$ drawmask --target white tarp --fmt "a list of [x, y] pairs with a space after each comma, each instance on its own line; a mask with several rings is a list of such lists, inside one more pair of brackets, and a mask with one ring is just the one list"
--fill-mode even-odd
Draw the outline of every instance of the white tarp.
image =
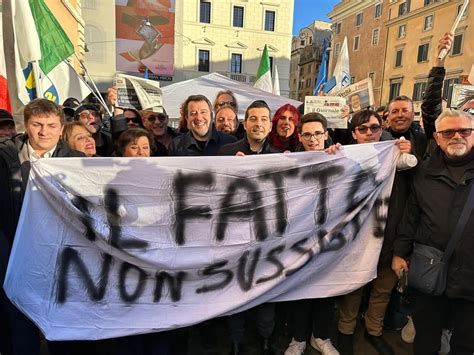
[[196, 78], [184, 81], [162, 87], [164, 106], [169, 116], [173, 118], [180, 118], [179, 108], [189, 95], [193, 95], [200, 94], [204, 95], [213, 103], [218, 92], [222, 90], [230, 90], [235, 94], [239, 107], [238, 118], [243, 119], [246, 108], [255, 100], [262, 100], [266, 101], [270, 108], [273, 115], [278, 108], [288, 103], [296, 107], [302, 103], [298, 101], [263, 91], [247, 84], [236, 81], [217, 73], [213, 73]]
[[4, 286], [8, 297], [37, 324], [49, 340], [98, 339], [153, 332], [199, 323], [206, 319], [242, 311], [265, 302], [342, 295], [360, 287], [375, 277], [390, 193], [398, 151], [393, 142], [346, 146], [336, 155], [314, 152], [238, 157], [142, 158], [69, 158], [41, 159], [33, 165]]

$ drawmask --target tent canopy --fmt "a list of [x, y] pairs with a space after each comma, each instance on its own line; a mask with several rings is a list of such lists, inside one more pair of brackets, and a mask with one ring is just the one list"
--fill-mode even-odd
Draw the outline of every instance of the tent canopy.
[[238, 116], [242, 120], [246, 109], [254, 100], [262, 100], [266, 101], [270, 108], [273, 115], [278, 108], [285, 104], [289, 103], [297, 107], [301, 104], [301, 102], [284, 97], [272, 94], [255, 88], [247, 84], [236, 81], [217, 73], [212, 73], [207, 75], [181, 82], [169, 85], [162, 88], [164, 106], [170, 118], [180, 118], [179, 108], [189, 95], [201, 94], [207, 97], [213, 103], [218, 92], [222, 90], [229, 90], [233, 92], [237, 100], [239, 109]]

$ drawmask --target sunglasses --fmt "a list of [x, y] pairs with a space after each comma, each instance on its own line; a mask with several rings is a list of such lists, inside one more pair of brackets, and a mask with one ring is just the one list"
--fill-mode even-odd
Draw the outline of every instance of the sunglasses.
[[146, 120], [151, 123], [155, 122], [157, 120], [161, 123], [165, 122], [167, 118], [167, 116], [163, 114], [161, 114], [155, 115], [153, 114], [146, 117]]
[[305, 141], [309, 141], [310, 139], [314, 137], [316, 139], [321, 139], [324, 134], [324, 132], [316, 132], [312, 133], [308, 132], [305, 132], [301, 134], [301, 136]]
[[453, 129], [441, 131], [437, 132], [437, 133], [442, 135], [443, 138], [450, 139], [454, 137], [456, 133], [459, 133], [460, 136], [464, 138], [468, 137], [472, 134], [473, 128], [463, 128], [459, 129]]
[[138, 117], [132, 117], [130, 118], [126, 117], [127, 124], [128, 122], [132, 122], [136, 124], [140, 125], [141, 121], [142, 120]]
[[227, 101], [221, 101], [223, 102], [219, 102], [216, 104], [220, 107], [227, 105], [234, 107], [236, 106], [235, 102]]
[[366, 134], [368, 131], [370, 129], [372, 133], [376, 133], [380, 131], [381, 127], [380, 125], [373, 125], [369, 126], [362, 126], [356, 127], [356, 129], [359, 133], [364, 134]]

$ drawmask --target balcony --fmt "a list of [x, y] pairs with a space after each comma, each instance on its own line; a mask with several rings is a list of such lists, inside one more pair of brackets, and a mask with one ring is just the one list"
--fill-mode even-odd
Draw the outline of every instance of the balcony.
[[256, 76], [254, 75], [245, 74], [241, 73], [236, 73], [220, 71], [218, 73], [227, 77], [233, 80], [244, 83], [251, 84], [255, 83], [256, 79]]

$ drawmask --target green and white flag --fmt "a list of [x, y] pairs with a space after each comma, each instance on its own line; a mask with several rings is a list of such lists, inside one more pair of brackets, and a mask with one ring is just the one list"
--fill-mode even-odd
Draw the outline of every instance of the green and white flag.
[[273, 87], [272, 83], [271, 72], [270, 61], [268, 53], [267, 45], [265, 45], [260, 62], [254, 87], [267, 92], [272, 93], [273, 91]]
[[81, 100], [90, 93], [88, 87], [69, 64], [64, 61], [74, 53], [74, 47], [59, 23], [43, 0], [16, 0], [11, 2], [11, 18], [7, 19], [4, 16], [4, 21], [9, 21], [14, 34], [13, 43], [3, 43], [12, 48], [15, 56], [16, 85], [19, 99], [23, 104], [27, 104], [30, 100], [36, 97], [43, 97], [60, 104], [67, 98], [71, 96]]

